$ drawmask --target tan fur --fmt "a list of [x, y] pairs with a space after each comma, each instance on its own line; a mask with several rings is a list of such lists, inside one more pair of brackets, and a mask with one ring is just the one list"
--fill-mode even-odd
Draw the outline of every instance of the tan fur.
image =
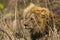
[[[38, 24], [37, 26], [38, 26], [38, 27], [40, 31], [43, 31], [45, 29], [45, 23], [44, 22], [46, 21], [45, 19], [48, 18], [49, 14], [50, 13], [48, 9], [45, 8], [41, 8], [41, 7], [36, 6], [34, 4], [30, 4], [30, 6], [29, 6], [24, 10], [24, 15], [23, 16], [24, 16], [24, 18], [26, 18], [25, 21], [27, 21], [30, 26], [32, 25], [32, 27], [34, 27], [31, 22], [29, 22], [31, 15], [33, 15], [32, 18], [36, 20], [36, 23], [35, 24], [37, 23]], [[41, 22], [41, 24], [38, 23], [38, 21]], [[44, 18], [41, 17], [46, 16]], [[31, 25], [30, 25], [31, 24]], [[43, 25], [43, 26], [42, 26]]]
[[[56, 15], [50, 12], [47, 8], [43, 8], [35, 5], [31, 3], [24, 11], [24, 16], [23, 14], [24, 18], [24, 24], [28, 25], [27, 26], [27, 29], [30, 29], [31, 34], [34, 36], [36, 35], [37, 37], [36, 33], [38, 33], [42, 35], [46, 34], [46, 32], [48, 32], [50, 27], [52, 27], [53, 27], [53, 22], [57, 23], [55, 22], [59, 20], [56, 20]], [[55, 17], [55, 18], [54, 19], [54, 17]], [[32, 19], [31, 20], [31, 18], [32, 18]], [[59, 19], [59, 18], [58, 17], [58, 19]], [[52, 26], [51, 26], [51, 25], [52, 25]]]

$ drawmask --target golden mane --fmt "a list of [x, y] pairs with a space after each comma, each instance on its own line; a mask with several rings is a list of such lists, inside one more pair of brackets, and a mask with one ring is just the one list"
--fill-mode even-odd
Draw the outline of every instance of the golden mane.
[[[24, 20], [24, 24], [27, 24], [24, 26], [28, 29], [32, 29], [30, 31], [33, 37], [38, 35], [35, 34], [41, 35], [40, 36], [44, 35], [49, 32], [49, 28], [51, 27], [52, 28], [53, 27], [53, 23], [56, 23], [56, 25], [58, 20], [59, 22], [59, 18], [56, 18], [59, 16], [51, 12], [46, 8], [43, 8], [35, 5], [31, 3], [25, 10], [24, 8], [24, 16], [23, 14]], [[57, 20], [56, 21], [56, 19], [57, 19]]]

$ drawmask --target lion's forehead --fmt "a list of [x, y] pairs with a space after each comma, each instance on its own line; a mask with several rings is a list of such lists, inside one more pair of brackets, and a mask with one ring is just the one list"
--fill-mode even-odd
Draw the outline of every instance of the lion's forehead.
[[44, 14], [48, 13], [50, 11], [46, 8], [42, 8], [37, 6], [38, 7], [32, 7], [30, 11], [33, 12], [42, 14], [40, 13], [45, 12]]
[[[48, 9], [44, 8], [36, 7], [32, 7], [28, 12], [27, 14], [26, 12], [25, 18], [29, 19], [33, 13], [35, 15], [38, 17], [42, 17], [40, 18], [44, 17], [48, 17], [50, 12], [49, 11]], [[32, 15], [32, 17], [33, 17], [33, 16]]]
[[[44, 16], [44, 18], [47, 18], [49, 16], [49, 13], [50, 13], [49, 10], [45, 8], [41, 8], [42, 7], [35, 6], [29, 9], [29, 11], [26, 13], [25, 17], [26, 18], [25, 21], [27, 21], [27, 22], [30, 20], [32, 14], [34, 14], [34, 16], [32, 16], [32, 17], [36, 17], [35, 19], [37, 19], [37, 20], [42, 20]], [[39, 19], [37, 19], [38, 17]], [[40, 19], [40, 18], [42, 18]], [[36, 15], [36, 16], [35, 15]], [[37, 16], [37, 17], [36, 16]], [[28, 21], [27, 21], [28, 20]]]

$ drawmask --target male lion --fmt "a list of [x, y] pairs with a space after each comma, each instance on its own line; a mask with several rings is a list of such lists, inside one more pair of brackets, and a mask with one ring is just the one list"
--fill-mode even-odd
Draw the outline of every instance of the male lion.
[[[57, 18], [58, 17], [58, 15], [56, 15], [50, 12], [47, 8], [42, 8], [42, 7], [37, 6], [31, 3], [24, 11], [23, 17], [24, 17], [24, 25], [25, 25], [25, 29], [28, 29], [31, 34], [31, 38], [32, 38], [32, 40], [35, 40], [40, 38], [43, 37], [44, 35], [49, 34], [49, 30], [50, 30], [49, 28], [53, 28], [54, 24], [56, 23], [56, 24], [59, 24], [57, 23], [59, 21], [59, 18]], [[56, 20], [57, 19], [57, 20]]]

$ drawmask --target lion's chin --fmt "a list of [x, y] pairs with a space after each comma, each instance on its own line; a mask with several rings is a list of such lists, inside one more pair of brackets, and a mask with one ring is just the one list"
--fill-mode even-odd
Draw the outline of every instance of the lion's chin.
[[31, 28], [27, 28], [27, 26], [25, 29], [30, 32], [31, 30]]

